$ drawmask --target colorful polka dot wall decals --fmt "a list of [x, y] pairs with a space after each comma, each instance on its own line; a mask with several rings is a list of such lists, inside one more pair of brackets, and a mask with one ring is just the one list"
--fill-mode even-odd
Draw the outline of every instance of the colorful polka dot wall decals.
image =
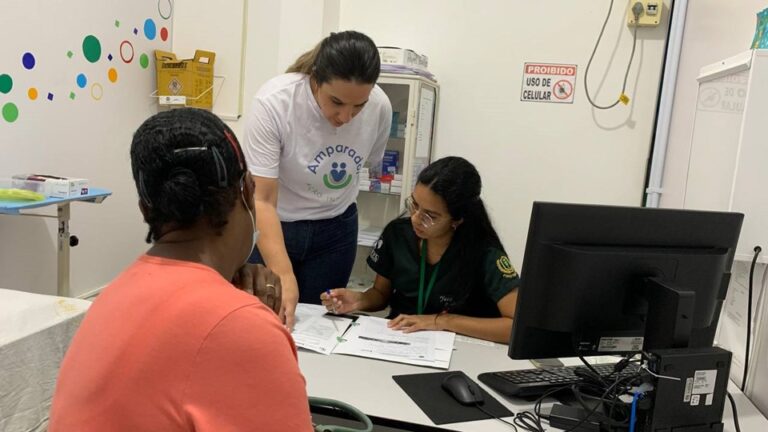
[[14, 103], [8, 102], [3, 105], [2, 110], [2, 115], [3, 119], [9, 123], [12, 123], [16, 121], [19, 115], [18, 108]]
[[158, 12], [161, 17], [165, 20], [169, 20], [172, 14], [173, 5], [171, 0], [158, 0]]
[[83, 53], [85, 57], [89, 62], [94, 63], [100, 59], [101, 55], [101, 44], [98, 38], [92, 35], [89, 35], [84, 38], [82, 45]]
[[76, 80], [77, 86], [80, 88], [84, 88], [87, 84], [87, 78], [85, 74], [81, 73], [77, 75]]
[[130, 41], [124, 40], [120, 45], [120, 56], [124, 63], [131, 63], [134, 57], [134, 51], [133, 46]]
[[13, 80], [11, 76], [7, 74], [0, 74], [0, 93], [7, 94], [12, 90], [13, 86]]
[[[126, 82], [124, 74], [132, 71], [120, 70], [120, 64], [129, 64], [138, 56], [137, 62], [142, 70], [150, 69], [152, 62], [151, 51], [160, 46], [145, 46], [137, 53], [133, 43], [145, 44], [149, 41], [168, 42], [171, 36], [170, 20], [173, 14], [173, 0], [157, 0], [157, 10], [134, 21], [115, 16], [108, 17], [105, 23], [109, 33], [100, 34], [96, 29], [76, 34], [72, 40], [64, 41], [68, 46], [53, 56], [53, 61], [37, 49], [22, 46], [5, 64], [15, 68], [0, 67], [0, 125], [13, 123], [26, 116], [25, 106], [35, 107], [34, 102], [51, 102], [52, 107], [61, 101], [84, 102], [89, 94], [92, 101], [100, 101], [105, 95], [104, 86]], [[67, 62], [66, 68], [76, 68], [67, 74], [65, 88], [59, 88], [58, 83], [37, 82], [50, 74], [50, 69], [61, 70], [58, 63]], [[89, 64], [98, 64], [103, 58], [107, 67], [90, 68]], [[138, 37], [146, 42], [138, 42], [129, 38]], [[66, 61], [61, 55], [66, 55]]]
[[91, 87], [91, 95], [93, 99], [97, 101], [102, 99], [103, 93], [103, 87], [98, 83], [94, 83]]
[[32, 53], [28, 52], [27, 52], [23, 54], [22, 59], [22, 63], [25, 69], [30, 70], [34, 68], [36, 63], [36, 61], [35, 57]]
[[144, 33], [145, 37], [149, 40], [153, 40], [156, 38], [157, 30], [155, 23], [151, 18], [149, 18], [145, 20], [144, 25]]

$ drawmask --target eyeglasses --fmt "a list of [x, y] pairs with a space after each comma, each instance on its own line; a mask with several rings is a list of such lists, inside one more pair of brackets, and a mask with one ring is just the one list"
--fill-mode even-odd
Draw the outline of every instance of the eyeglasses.
[[418, 204], [414, 201], [412, 196], [409, 196], [405, 201], [405, 207], [411, 216], [415, 215], [418, 211], [419, 217], [419, 221], [423, 228], [428, 229], [436, 224], [436, 218], [431, 216], [423, 211], [419, 209]]

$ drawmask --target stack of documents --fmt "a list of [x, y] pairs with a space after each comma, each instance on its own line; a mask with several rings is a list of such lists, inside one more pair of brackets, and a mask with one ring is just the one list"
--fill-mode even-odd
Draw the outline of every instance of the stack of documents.
[[296, 346], [302, 348], [328, 355], [332, 353], [334, 348], [338, 343], [342, 336], [353, 321], [352, 319], [340, 316], [328, 315], [324, 306], [308, 304], [298, 304], [295, 313], [296, 320], [292, 334]]
[[344, 354], [417, 365], [445, 369], [449, 368], [455, 337], [455, 333], [440, 331], [420, 331], [408, 334], [388, 328], [386, 319], [366, 316], [358, 316], [356, 321], [346, 317], [327, 315], [324, 306], [299, 304], [296, 310], [297, 321], [293, 331], [294, 340], [298, 347], [326, 354]]

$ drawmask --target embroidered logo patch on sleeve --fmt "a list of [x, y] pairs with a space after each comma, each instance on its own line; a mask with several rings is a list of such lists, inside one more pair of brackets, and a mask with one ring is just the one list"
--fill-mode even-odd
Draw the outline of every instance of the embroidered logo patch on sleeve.
[[497, 267], [504, 277], [512, 278], [517, 276], [517, 273], [511, 263], [509, 259], [506, 255], [502, 255], [501, 257], [496, 260]]

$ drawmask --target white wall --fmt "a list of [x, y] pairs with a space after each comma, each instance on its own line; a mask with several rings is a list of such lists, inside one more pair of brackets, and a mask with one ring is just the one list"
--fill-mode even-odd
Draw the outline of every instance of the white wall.
[[[668, 20], [669, 2], [664, 2], [664, 19], [662, 27], [639, 30], [637, 50], [628, 85], [632, 104], [607, 111], [592, 110], [584, 96], [583, 77], [585, 67], [606, 13], [609, 1], [574, 2], [566, 0], [539, 2], [512, 2], [504, 0], [459, 1], [429, 0], [411, 1], [341, 0], [340, 30], [355, 29], [370, 35], [377, 44], [408, 47], [429, 56], [431, 71], [435, 73], [441, 86], [441, 99], [438, 116], [436, 156], [461, 155], [475, 163], [485, 182], [483, 196], [513, 262], [520, 267], [526, 237], [532, 200], [541, 200], [641, 205], [646, 165], [651, 141]], [[618, 0], [590, 73], [591, 89], [600, 104], [611, 102], [618, 96], [632, 41], [631, 32], [625, 24], [628, 2]], [[574, 105], [520, 102], [523, 62], [571, 63], [579, 66]]]
[[[715, 0], [689, 0], [673, 109], [660, 203], [661, 207], [682, 207], [684, 200], [698, 85], [696, 79], [702, 66], [711, 64], [749, 49], [753, 38], [757, 12], [768, 6], [766, 0], [742, 0], [735, 2], [726, 2]], [[745, 263], [735, 263], [725, 308], [720, 324], [719, 341], [733, 351], [732, 376], [737, 382], [741, 382], [744, 357], [746, 309], [746, 289], [749, 265]], [[764, 414], [768, 414], [768, 388], [755, 385], [747, 387], [747, 393]], [[750, 363], [753, 378], [766, 382], [768, 377], [765, 366], [767, 351], [763, 349], [763, 359], [752, 356]], [[761, 339], [763, 348], [768, 345], [768, 312], [763, 301], [762, 320], [764, 329], [756, 336]], [[758, 265], [756, 270], [755, 292], [765, 291], [765, 279], [761, 277], [766, 270], [766, 265]], [[757, 187], [754, 193], [760, 193]]]
[[[285, 70], [299, 55], [315, 46], [328, 33], [323, 27], [329, 22], [333, 25], [334, 13], [334, 1], [300, 0], [248, 0], [245, 57], [245, 67], [243, 87], [243, 117], [237, 121], [227, 121], [229, 125], [241, 139], [246, 114], [250, 108], [252, 97], [264, 82]], [[330, 16], [326, 16], [326, 2], [331, 12]]]

